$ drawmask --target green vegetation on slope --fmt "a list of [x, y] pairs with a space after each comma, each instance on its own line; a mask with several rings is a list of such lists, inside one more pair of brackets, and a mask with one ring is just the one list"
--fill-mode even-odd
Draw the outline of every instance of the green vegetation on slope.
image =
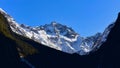
[[[0, 13], [0, 34], [4, 35], [6, 37], [11, 38], [9, 39], [14, 40], [17, 46], [15, 47], [17, 48], [20, 55], [21, 56], [25, 56], [34, 54], [38, 52], [33, 46], [26, 42], [22, 40], [22, 38], [26, 39], [28, 39], [21, 36], [19, 37], [20, 36], [12, 32], [9, 25], [7, 20], [4, 16], [4, 15]], [[7, 43], [7, 42], [6, 41], [6, 43]]]

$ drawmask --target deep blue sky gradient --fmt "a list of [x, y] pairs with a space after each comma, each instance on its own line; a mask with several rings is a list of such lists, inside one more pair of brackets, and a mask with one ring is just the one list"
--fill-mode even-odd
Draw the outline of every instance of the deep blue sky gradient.
[[37, 26], [52, 23], [50, 22], [55, 21], [57, 22], [68, 26], [71, 27], [82, 36], [88, 36], [93, 35], [97, 32], [103, 32], [106, 27], [111, 23], [114, 22], [117, 17], [118, 12], [120, 12], [120, 0], [13, 0], [1, 0], [0, 3], [0, 7], [2, 8], [13, 17], [14, 17], [17, 22], [21, 24], [24, 24], [32, 26]]

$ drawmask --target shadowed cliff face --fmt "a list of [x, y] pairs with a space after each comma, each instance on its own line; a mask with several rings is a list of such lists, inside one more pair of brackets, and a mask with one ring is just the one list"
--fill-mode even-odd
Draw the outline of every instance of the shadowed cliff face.
[[[29, 68], [31, 67], [21, 61], [19, 55], [19, 53], [23, 53], [21, 54], [27, 57], [24, 58], [29, 61], [31, 64], [37, 68], [72, 68], [120, 68], [120, 33], [120, 12], [116, 21], [115, 24], [115, 25], [112, 29], [110, 33], [106, 42], [95, 52], [91, 52], [89, 55], [81, 56], [77, 54], [69, 54], [53, 49], [40, 44], [33, 41], [24, 37], [18, 35], [14, 33], [10, 30], [9, 25], [7, 21], [4, 16], [5, 15], [0, 14], [0, 55], [0, 68]], [[22, 51], [17, 50], [18, 46], [21, 50]], [[37, 54], [36, 52], [37, 49]]]
[[115, 24], [115, 25], [112, 29], [109, 35], [107, 40], [96, 53], [97, 54], [98, 52], [101, 56], [102, 54], [101, 61], [101, 65], [100, 63], [101, 68], [120, 68], [120, 12], [116, 21]]

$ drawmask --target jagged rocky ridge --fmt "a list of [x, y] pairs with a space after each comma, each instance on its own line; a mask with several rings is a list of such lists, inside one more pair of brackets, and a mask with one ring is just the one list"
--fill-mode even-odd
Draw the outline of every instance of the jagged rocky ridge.
[[14, 32], [20, 35], [24, 36], [40, 43], [52, 48], [65, 52], [70, 53], [70, 54], [77, 53], [81, 55], [85, 55], [90, 53], [89, 52], [93, 51], [99, 48], [106, 40], [108, 35], [111, 30], [111, 29], [114, 25], [114, 23], [110, 24], [105, 30], [103, 33], [98, 33], [93, 36], [87, 37], [86, 38], [82, 37], [71, 28], [61, 24], [54, 22], [50, 23], [52, 24], [47, 24], [43, 26], [32, 27], [24, 25], [25, 24], [19, 24], [10, 16], [4, 11], [1, 9], [0, 8], [0, 12], [4, 14], [4, 15], [7, 19], [12, 30]]

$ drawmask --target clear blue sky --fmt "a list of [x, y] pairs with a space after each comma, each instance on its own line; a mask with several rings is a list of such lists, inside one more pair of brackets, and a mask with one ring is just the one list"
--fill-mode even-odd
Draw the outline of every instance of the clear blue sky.
[[117, 16], [118, 12], [120, 12], [120, 0], [13, 0], [0, 0], [0, 7], [4, 9], [7, 12], [13, 17], [14, 17], [17, 22], [21, 24], [21, 23], [32, 26], [44, 25], [45, 24], [51, 23], [51, 21], [55, 21], [59, 23], [64, 24], [70, 27], [71, 27], [82, 36], [88, 36], [93, 35], [97, 32], [101, 32], [112, 22], [114, 22]]

